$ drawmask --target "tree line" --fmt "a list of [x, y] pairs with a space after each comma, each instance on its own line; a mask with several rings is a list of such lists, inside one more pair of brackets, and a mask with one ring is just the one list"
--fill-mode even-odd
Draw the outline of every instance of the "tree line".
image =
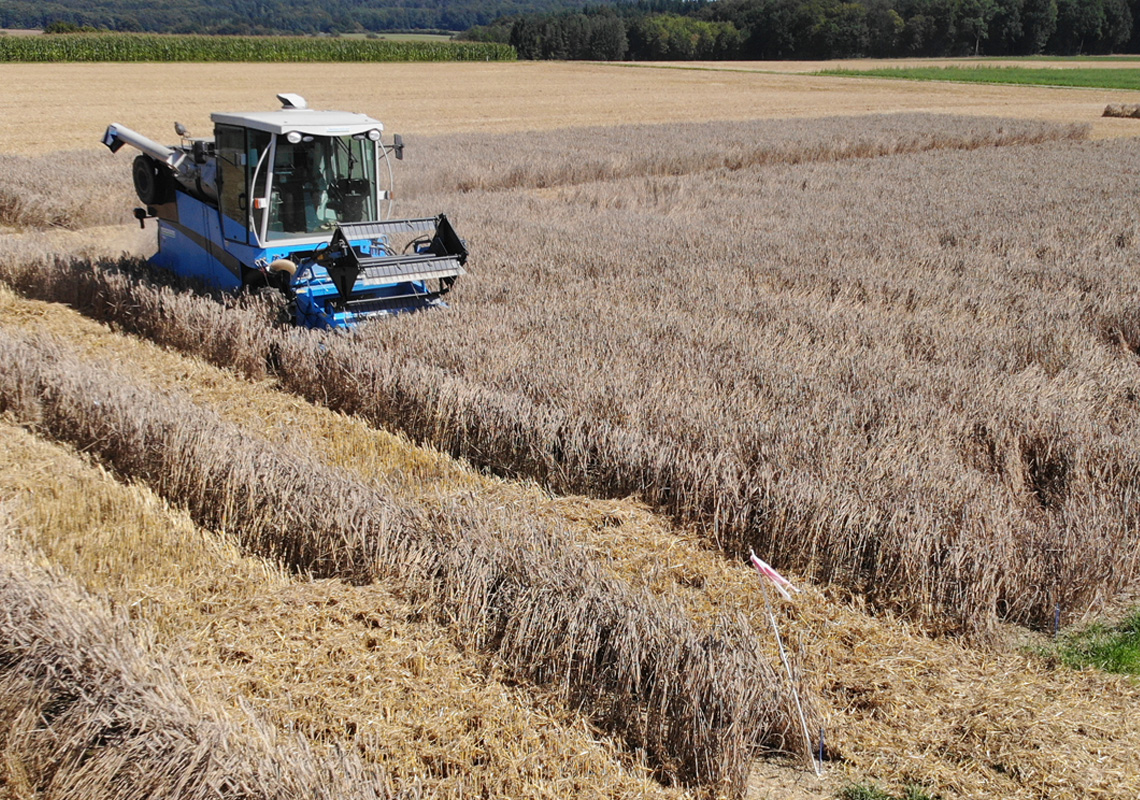
[[43, 28], [54, 25], [120, 31], [231, 34], [330, 34], [401, 30], [467, 31], [461, 38], [513, 45], [521, 58], [596, 59], [771, 59], [972, 55], [1095, 54], [1124, 51], [1140, 52], [1140, 0], [661, 0], [619, 1], [583, 7], [580, 0], [170, 0], [147, 4], [132, 0], [0, 0], [0, 28]]
[[715, 59], [819, 59], [863, 57], [1002, 55], [1073, 55], [1140, 51], [1140, 0], [802, 0], [684, 0], [659, 2], [598, 6], [579, 11], [506, 17], [468, 31], [463, 38], [512, 44], [522, 59], [658, 60]]

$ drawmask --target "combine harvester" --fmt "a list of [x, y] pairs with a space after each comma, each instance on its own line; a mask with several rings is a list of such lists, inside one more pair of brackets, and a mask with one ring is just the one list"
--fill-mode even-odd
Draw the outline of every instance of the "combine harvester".
[[176, 122], [180, 145], [166, 147], [119, 124], [109, 125], [102, 141], [115, 153], [126, 143], [142, 151], [133, 164], [134, 186], [145, 207], [134, 209], [141, 226], [152, 216], [158, 219], [158, 252], [150, 259], [153, 264], [223, 291], [272, 286], [288, 296], [295, 323], [312, 328], [350, 328], [370, 317], [437, 306], [464, 270], [468, 250], [444, 215], [418, 219], [380, 219], [391, 210], [391, 191], [380, 189], [382, 171], [391, 187], [391, 154], [401, 160], [404, 146], [398, 134], [390, 145], [381, 142], [382, 123], [364, 114], [311, 110], [299, 95], [279, 94], [282, 108], [275, 112], [213, 113], [214, 138], [187, 138], [187, 130]]

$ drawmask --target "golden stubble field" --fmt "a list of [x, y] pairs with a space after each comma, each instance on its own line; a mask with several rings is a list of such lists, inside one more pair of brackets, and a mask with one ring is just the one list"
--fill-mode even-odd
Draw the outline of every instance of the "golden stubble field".
[[[73, 539], [43, 546], [70, 570], [102, 572], [92, 584], [123, 604], [141, 598], [142, 615], [190, 653], [201, 684], [248, 699], [283, 725], [334, 741], [339, 727], [377, 725], [392, 744], [380, 760], [396, 779], [412, 775], [428, 757], [454, 771], [427, 790], [458, 797], [476, 786], [496, 796], [690, 796], [655, 785], [615, 754], [621, 744], [596, 736], [579, 715], [502, 677], [448, 638], [450, 633], [387, 596], [387, 589], [304, 582], [211, 541], [198, 545], [191, 522], [164, 522], [168, 509], [136, 486], [128, 490], [59, 447], [5, 424], [0, 462], [0, 500], [16, 493], [46, 498], [30, 522], [71, 526]], [[276, 92], [297, 91], [317, 107], [363, 110], [383, 120], [389, 132], [437, 136], [455, 132], [490, 134], [618, 124], [827, 117], [910, 110], [1088, 124], [1094, 138], [1137, 135], [1140, 121], [1100, 118], [1105, 103], [1140, 101], [1129, 92], [909, 83], [825, 78], [788, 74], [807, 65], [636, 66], [522, 63], [458, 65], [0, 65], [0, 153], [34, 156], [73, 148], [111, 159], [97, 141], [105, 125], [116, 120], [160, 141], [171, 141], [173, 119], [208, 135], [210, 111], [272, 109]], [[1016, 651], [973, 649], [955, 640], [928, 640], [907, 624], [865, 614], [850, 597], [812, 587], [797, 612], [812, 677], [835, 705], [823, 711], [845, 763], [830, 763], [823, 782], [797, 764], [756, 762], [748, 797], [831, 797], [846, 780], [918, 781], [946, 794], [979, 797], [1004, 789], [1019, 796], [1074, 796], [1080, 787], [1136, 786], [1138, 776], [1127, 755], [1138, 747], [1135, 686], [1103, 675], [1061, 672]], [[5, 335], [51, 331], [86, 361], [110, 365], [133, 384], [186, 394], [244, 429], [304, 450], [326, 451], [326, 461], [376, 481], [389, 474], [414, 497], [418, 479], [466, 491], [521, 518], [555, 520], [627, 577], [649, 572], [649, 586], [707, 584], [692, 605], [715, 601], [754, 612], [761, 606], [752, 576], [698, 546], [687, 531], [629, 501], [547, 497], [532, 486], [493, 481], [451, 460], [310, 404], [269, 384], [255, 383], [84, 319], [62, 306], [19, 298], [4, 290]], [[146, 247], [153, 233], [125, 227], [6, 235], [7, 244], [70, 251]], [[88, 546], [85, 514], [99, 514], [108, 541], [127, 531], [154, 560], [132, 557], [110, 567]], [[401, 705], [355, 691], [363, 671], [406, 699]], [[167, 546], [185, 548], [169, 557], [196, 565], [172, 581]], [[318, 690], [303, 675], [319, 660], [324, 687]], [[167, 529], [192, 531], [173, 544], [159, 535]], [[216, 574], [239, 575], [238, 588], [221, 586]], [[228, 603], [232, 612], [218, 617], [212, 608]], [[482, 774], [461, 772], [478, 760]]]
[[[305, 96], [313, 107], [355, 109], [380, 118], [389, 131], [407, 134], [491, 133], [599, 125], [827, 116], [916, 111], [1092, 123], [1094, 138], [1135, 135], [1136, 121], [1101, 118], [1106, 103], [1138, 102], [1140, 93], [1104, 90], [962, 85], [817, 77], [789, 72], [807, 69], [804, 63], [724, 63], [687, 66], [522, 62], [474, 64], [203, 64], [199, 65], [123, 64], [0, 64], [0, 152], [30, 154], [92, 146], [107, 123], [120, 122], [161, 140], [169, 135], [172, 113], [194, 133], [208, 132], [210, 112], [274, 108], [276, 92], [294, 92]], [[846, 66], [861, 67], [864, 62], [842, 62]], [[819, 62], [815, 68], [837, 65]]]

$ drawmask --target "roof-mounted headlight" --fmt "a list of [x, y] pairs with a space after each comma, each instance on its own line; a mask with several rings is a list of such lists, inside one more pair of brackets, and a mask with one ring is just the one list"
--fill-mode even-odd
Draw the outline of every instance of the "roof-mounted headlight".
[[379, 141], [381, 137], [381, 131], [378, 129], [372, 129], [367, 132], [368, 139], [374, 142]]
[[292, 144], [296, 144], [302, 141], [302, 136], [300, 132], [294, 131], [290, 131], [286, 136], [287, 141]]

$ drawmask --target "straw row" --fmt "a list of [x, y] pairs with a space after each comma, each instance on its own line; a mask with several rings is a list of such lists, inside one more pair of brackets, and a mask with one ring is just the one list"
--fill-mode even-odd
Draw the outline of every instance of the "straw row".
[[1140, 105], [1136, 104], [1115, 104], [1111, 103], [1107, 104], [1103, 112], [1103, 116], [1108, 117], [1135, 118], [1140, 118]]
[[562, 532], [458, 500], [446, 501], [427, 514], [397, 506], [379, 490], [251, 437], [186, 401], [122, 385], [109, 374], [80, 365], [52, 346], [8, 337], [0, 340], [0, 405], [52, 437], [91, 452], [124, 475], [144, 480], [171, 501], [186, 507], [201, 525], [227, 530], [254, 552], [279, 558], [297, 569], [360, 580], [384, 579], [452, 625], [461, 642], [496, 654], [514, 675], [560, 692], [569, 704], [586, 709], [596, 722], [645, 754], [662, 779], [741, 792], [754, 747], [797, 741], [789, 690], [766, 661], [745, 622], [725, 619], [710, 629], [698, 629], [679, 605], [632, 588], [585, 559]]
[[672, 176], [775, 165], [840, 162], [908, 153], [1017, 146], [1086, 138], [1089, 126], [923, 113], [877, 114], [855, 118], [758, 120], [706, 123], [623, 125], [565, 129], [541, 133], [449, 135], [410, 140], [408, 154], [410, 174], [401, 179], [400, 196], [414, 199], [440, 192], [502, 191], [577, 185], [620, 178]]
[[204, 697], [191, 698], [174, 665], [151, 656], [128, 622], [64, 577], [35, 566], [33, 558], [19, 547], [9, 531], [0, 531], [0, 720], [0, 787], [7, 786], [14, 796], [72, 800], [100, 797], [177, 797], [186, 800], [305, 797], [338, 800], [397, 797], [381, 775], [366, 770], [355, 755], [317, 755], [302, 738], [285, 737], [250, 715], [220, 716]]

